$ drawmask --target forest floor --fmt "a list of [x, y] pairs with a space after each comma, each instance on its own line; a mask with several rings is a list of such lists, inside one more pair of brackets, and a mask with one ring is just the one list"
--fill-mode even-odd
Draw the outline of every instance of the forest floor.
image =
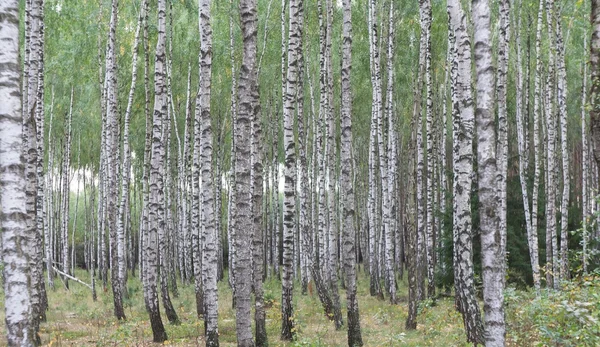
[[[48, 291], [49, 307], [47, 314], [47, 322], [41, 325], [42, 344], [49, 346], [152, 346], [152, 336], [147, 314], [144, 307], [143, 294], [139, 279], [130, 276], [128, 282], [129, 298], [125, 300], [127, 320], [121, 323], [114, 319], [112, 307], [112, 290], [98, 291], [98, 300], [94, 302], [89, 289], [70, 280], [70, 292], [65, 289], [60, 279], [55, 279], [56, 289]], [[428, 300], [420, 304], [417, 331], [406, 331], [404, 327], [407, 314], [406, 282], [399, 282], [399, 305], [392, 305], [369, 295], [368, 278], [361, 272], [359, 278], [358, 293], [362, 334], [365, 346], [471, 346], [466, 343], [461, 315], [455, 310], [453, 297], [443, 297], [435, 301]], [[265, 298], [268, 305], [267, 314], [267, 330], [270, 346], [346, 346], [346, 330], [335, 331], [334, 324], [325, 317], [315, 289], [313, 295], [301, 295], [299, 284], [295, 283], [294, 302], [297, 337], [295, 342], [284, 342], [279, 339], [280, 327], [280, 283], [269, 279], [265, 284]], [[508, 289], [507, 294], [507, 345], [512, 346], [543, 346], [547, 344], [540, 334], [540, 322], [534, 318], [538, 311], [552, 308], [561, 303], [557, 297], [548, 301], [549, 296], [545, 295], [547, 303], [531, 304], [537, 301], [533, 292]], [[163, 311], [163, 318], [169, 339], [164, 345], [189, 346], [204, 346], [202, 321], [196, 319], [194, 285], [179, 286], [179, 297], [171, 297], [181, 322], [177, 325], [169, 325]], [[225, 280], [219, 283], [219, 329], [221, 346], [236, 346], [235, 322], [235, 311], [231, 307], [232, 294]], [[0, 324], [0, 345], [5, 344], [5, 325]], [[345, 291], [340, 289], [340, 295], [345, 321]], [[594, 293], [600, 295], [600, 280], [594, 279]], [[89, 276], [82, 270], [77, 272], [78, 277], [83, 279]], [[4, 306], [0, 311], [0, 322], [4, 322]], [[4, 303], [2, 290], [0, 288], [0, 304]], [[573, 337], [573, 343], [580, 338]], [[583, 345], [575, 343], [562, 345]], [[561, 322], [553, 321], [551, 325]]]

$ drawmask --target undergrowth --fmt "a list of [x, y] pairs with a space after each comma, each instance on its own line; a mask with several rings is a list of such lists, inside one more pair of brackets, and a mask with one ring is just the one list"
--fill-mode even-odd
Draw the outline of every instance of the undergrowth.
[[[600, 346], [600, 274], [592, 274], [564, 283], [562, 292], [543, 290], [539, 293], [508, 288], [505, 293], [507, 324], [507, 346]], [[124, 302], [128, 320], [119, 322], [114, 319], [112, 308], [112, 289], [98, 287], [98, 300], [93, 302], [89, 289], [76, 283], [70, 282], [70, 291], [66, 290], [58, 278], [55, 282], [57, 288], [48, 290], [50, 306], [47, 313], [48, 321], [40, 326], [43, 344], [50, 346], [151, 346], [151, 330], [144, 305], [142, 288], [138, 279], [130, 275], [128, 283], [128, 295]], [[393, 306], [369, 295], [368, 277], [361, 273], [358, 282], [359, 305], [363, 340], [366, 346], [470, 346], [466, 343], [461, 315], [454, 308], [454, 298], [443, 296], [434, 300], [426, 300], [419, 305], [418, 328], [414, 331], [406, 331], [403, 326], [407, 315], [406, 282], [399, 281], [399, 304]], [[295, 284], [294, 299], [294, 315], [296, 339], [290, 343], [279, 340], [281, 299], [280, 282], [269, 278], [264, 284], [269, 346], [310, 347], [347, 345], [345, 326], [339, 332], [324, 314], [316, 293], [301, 295], [299, 285]], [[191, 346], [203, 346], [204, 322], [196, 317], [193, 285], [179, 284], [179, 296], [172, 299], [182, 324], [170, 326], [163, 317], [169, 339], [164, 345]], [[235, 311], [231, 306], [231, 293], [226, 280], [219, 283], [219, 329], [221, 346], [236, 346]], [[345, 312], [345, 291], [340, 290], [342, 308]], [[81, 270], [77, 272], [78, 278], [87, 278], [87, 273]], [[4, 336], [6, 328], [1, 325], [0, 336]], [[4, 321], [4, 308], [0, 313], [0, 321]], [[5, 302], [0, 288], [0, 302]], [[1, 338], [0, 345], [7, 343]]]

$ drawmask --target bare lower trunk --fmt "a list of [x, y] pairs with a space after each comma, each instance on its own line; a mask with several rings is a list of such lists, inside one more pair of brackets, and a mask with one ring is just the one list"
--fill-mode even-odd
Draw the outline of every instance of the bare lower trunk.
[[[494, 94], [495, 80], [495, 71], [492, 61], [492, 46], [490, 24], [491, 13], [488, 0], [475, 0], [472, 4], [472, 9], [474, 24], [474, 50], [476, 78], [477, 102], [475, 115], [476, 119], [477, 143], [478, 184], [480, 217], [483, 289], [484, 304], [485, 342], [485, 346], [504, 346], [505, 333], [503, 292], [504, 286], [504, 232], [501, 225], [501, 191], [497, 188], [503, 184], [498, 184], [498, 178], [503, 176], [500, 166], [502, 148], [497, 144], [496, 135], [494, 110], [495, 102]], [[504, 91], [506, 76], [507, 41], [505, 41], [507, 25], [507, 8], [502, 7], [501, 12], [501, 35], [498, 78], [499, 98], [505, 97]], [[505, 119], [505, 114], [499, 111], [499, 133]]]
[[211, 94], [212, 64], [212, 30], [210, 22], [211, 18], [210, 10], [211, 0], [199, 0], [200, 12], [201, 52], [200, 68], [201, 72], [200, 78], [199, 95], [201, 111], [201, 137], [194, 140], [201, 142], [202, 168], [201, 174], [202, 178], [202, 195], [203, 231], [201, 243], [203, 247], [202, 274], [204, 292], [206, 345], [213, 347], [219, 346], [218, 331], [218, 306], [217, 283], [217, 231], [215, 227], [214, 193], [213, 162], [213, 133], [211, 125], [210, 98]]
[[252, 337], [251, 322], [251, 305], [250, 296], [252, 283], [251, 278], [251, 248], [252, 236], [251, 229], [245, 228], [252, 224], [251, 217], [250, 147], [251, 131], [251, 121], [256, 115], [258, 102], [254, 97], [254, 92], [258, 87], [256, 71], [257, 33], [257, 7], [256, 0], [241, 0], [239, 7], [243, 41], [243, 51], [238, 92], [238, 104], [239, 108], [234, 126], [235, 130], [235, 210], [233, 219], [236, 236], [234, 241], [236, 250], [234, 271], [235, 277], [236, 322], [237, 342], [239, 347], [253, 347], [255, 344]]
[[[561, 226], [560, 239], [559, 271], [561, 281], [568, 279], [568, 226], [568, 210], [570, 198], [570, 181], [569, 162], [568, 139], [567, 128], [568, 130], [567, 117], [567, 81], [565, 59], [565, 50], [560, 17], [557, 15], [556, 23], [557, 23], [556, 31], [557, 43], [557, 79], [558, 116], [560, 127], [562, 167], [562, 180], [563, 186], [561, 204], [561, 217], [560, 222]], [[587, 78], [583, 75], [583, 79]]]
[[35, 346], [35, 333], [31, 318], [32, 310], [29, 289], [30, 274], [28, 253], [18, 250], [27, 250], [27, 236], [35, 231], [35, 220], [30, 222], [32, 216], [26, 212], [25, 163], [21, 155], [22, 135], [22, 108], [20, 87], [19, 38], [19, 5], [16, 1], [4, 1], [0, 3], [0, 52], [0, 66], [3, 66], [3, 71], [0, 75], [0, 83], [3, 87], [0, 91], [0, 139], [0, 203], [3, 211], [0, 216], [1, 237], [5, 303], [6, 338], [9, 346]]
[[373, 93], [373, 100], [371, 114], [371, 125], [369, 147], [369, 171], [368, 175], [369, 185], [368, 210], [369, 220], [368, 228], [369, 236], [369, 262], [370, 284], [370, 292], [371, 296], [377, 296], [383, 299], [383, 293], [381, 287], [379, 273], [379, 261], [378, 238], [379, 224], [377, 218], [378, 211], [377, 204], [378, 196], [377, 181], [377, 127], [379, 114], [380, 90], [377, 80], [379, 73], [379, 51], [377, 42], [377, 28], [375, 8], [375, 1], [369, 1], [368, 25], [369, 31], [369, 45], [370, 55], [371, 81]]
[[341, 172], [340, 179], [342, 199], [342, 227], [343, 233], [342, 244], [344, 271], [346, 275], [347, 296], [348, 346], [359, 347], [363, 345], [360, 324], [358, 301], [356, 295], [356, 267], [355, 244], [355, 231], [354, 226], [355, 210], [352, 155], [352, 126], [351, 107], [352, 103], [351, 82], [352, 54], [352, 23], [351, 0], [343, 0], [342, 46], [342, 58], [341, 133], [342, 137], [341, 152]]
[[158, 0], [158, 38], [155, 59], [155, 97], [151, 151], [152, 157], [150, 162], [149, 183], [150, 196], [148, 214], [148, 229], [146, 233], [145, 252], [146, 264], [145, 262], [144, 289], [146, 308], [148, 312], [153, 333], [153, 342], [162, 342], [168, 339], [164, 328], [160, 314], [157, 287], [159, 249], [157, 243], [157, 237], [158, 229], [164, 229], [164, 208], [162, 202], [164, 198], [163, 175], [164, 156], [163, 121], [167, 111], [167, 102], [165, 58], [165, 27], [166, 5], [164, 0]]
[[454, 81], [454, 87], [456, 96], [453, 107], [455, 111], [453, 115], [454, 150], [453, 155], [454, 169], [454, 228], [455, 286], [460, 310], [462, 314], [468, 341], [475, 343], [484, 343], [484, 331], [478, 304], [475, 297], [472, 235], [471, 202], [473, 159], [473, 150], [474, 104], [471, 86], [471, 51], [470, 40], [467, 30], [466, 17], [458, 0], [448, 0], [448, 11], [452, 29], [456, 37], [454, 63], [457, 67], [457, 77]]
[[295, 202], [296, 190], [296, 168], [295, 143], [293, 129], [296, 100], [298, 69], [298, 47], [301, 43], [302, 37], [302, 28], [298, 20], [303, 14], [301, 0], [289, 0], [289, 30], [286, 83], [283, 114], [284, 118], [284, 136], [285, 166], [284, 175], [285, 179], [284, 190], [283, 235], [283, 264], [282, 287], [282, 323], [281, 338], [285, 340], [292, 340], [294, 333], [293, 308], [292, 304], [293, 290], [294, 235], [296, 226], [295, 216], [296, 212]]
[[547, 140], [547, 170], [546, 195], [547, 199], [546, 210], [546, 276], [547, 286], [557, 289], [560, 280], [559, 275], [558, 259], [556, 217], [556, 191], [555, 182], [557, 174], [556, 156], [555, 152], [556, 138], [556, 121], [555, 98], [554, 90], [555, 86], [555, 60], [556, 54], [554, 20], [554, 0], [546, 0], [547, 27], [549, 42], [548, 69], [548, 77], [546, 85], [546, 104]]

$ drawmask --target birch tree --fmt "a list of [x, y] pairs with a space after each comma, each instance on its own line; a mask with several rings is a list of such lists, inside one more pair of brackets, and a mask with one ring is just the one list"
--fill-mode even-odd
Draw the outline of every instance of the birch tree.
[[[263, 137], [261, 121], [259, 115], [260, 106], [257, 102], [254, 106], [253, 118], [251, 122], [252, 142], [251, 162], [252, 168], [252, 210], [253, 218], [252, 252], [253, 270], [252, 283], [255, 300], [255, 324], [256, 346], [268, 346], [268, 341], [266, 327], [266, 314], [265, 310], [263, 289], [264, 261], [263, 212], [262, 210], [263, 204], [263, 160], [264, 156], [263, 147]], [[255, 102], [259, 100], [258, 89], [252, 91]]]
[[541, 58], [542, 51], [541, 46], [543, 22], [543, 16], [544, 2], [540, 1], [538, 12], [537, 26], [536, 31], [536, 65], [534, 81], [534, 123], [533, 127], [534, 135], [534, 176], [531, 213], [531, 226], [532, 232], [529, 236], [529, 242], [531, 257], [535, 257], [537, 261], [532, 260], [532, 269], [534, 282], [534, 286], [539, 288], [541, 279], [539, 268], [538, 248], [537, 237], [538, 215], [539, 181], [540, 183], [542, 153], [541, 146], [541, 136], [540, 131], [542, 114], [541, 103], [541, 83], [543, 62]]
[[[27, 213], [33, 217], [29, 221], [33, 226], [34, 231], [30, 236], [31, 251], [30, 258], [31, 277], [32, 323], [35, 333], [39, 330], [40, 321], [45, 320], [45, 313], [47, 302], [43, 277], [42, 246], [43, 218], [42, 204], [43, 198], [43, 161], [44, 155], [43, 124], [43, 75], [43, 11], [44, 5], [42, 0], [26, 1], [25, 30], [25, 54], [23, 84], [23, 154], [26, 159], [25, 173], [26, 181]], [[37, 343], [41, 343], [38, 336]]]
[[390, 298], [390, 303], [396, 304], [396, 283], [394, 267], [394, 215], [393, 217], [395, 202], [394, 189], [396, 161], [395, 156], [396, 151], [395, 132], [393, 120], [394, 116], [393, 111], [393, 86], [394, 70], [393, 66], [394, 44], [394, 11], [393, 2], [390, 2], [389, 15], [389, 29], [387, 53], [387, 78], [386, 103], [385, 110], [388, 122], [388, 133], [387, 142], [388, 154], [386, 171], [388, 177], [386, 191], [387, 193], [384, 200], [384, 211], [385, 251], [385, 257], [386, 281]]
[[[433, 194], [434, 188], [433, 179], [433, 105], [433, 87], [431, 55], [431, 35], [432, 15], [431, 0], [426, 0], [421, 2], [421, 10], [424, 16], [422, 20], [424, 25], [421, 42], [426, 48], [421, 48], [425, 53], [425, 61], [426, 107], [426, 143], [427, 149], [426, 158], [420, 158], [419, 161], [424, 159], [426, 163], [425, 172], [425, 176], [421, 178], [422, 184], [426, 189], [425, 197], [426, 201], [424, 205], [421, 209], [425, 208], [424, 215], [425, 219], [424, 234], [422, 230], [419, 234], [424, 236], [425, 249], [419, 250], [420, 254], [426, 254], [427, 282], [428, 280], [427, 293], [427, 297], [433, 297], [435, 294], [435, 279], [434, 274], [435, 268], [434, 247]], [[422, 126], [418, 129], [422, 132]], [[418, 148], [422, 151], [422, 145]], [[421, 168], [424, 165], [419, 164]], [[422, 201], [423, 197], [419, 199]]]
[[250, 297], [251, 287], [251, 248], [252, 236], [251, 231], [243, 227], [251, 224], [251, 206], [250, 157], [251, 121], [255, 116], [257, 101], [254, 97], [253, 91], [257, 88], [256, 60], [257, 50], [257, 33], [258, 25], [256, 0], [240, 0], [239, 8], [243, 42], [242, 64], [240, 70], [238, 90], [238, 107], [234, 126], [235, 138], [235, 208], [233, 222], [236, 236], [234, 240], [236, 250], [234, 272], [235, 279], [236, 321], [237, 342], [239, 347], [251, 347], [255, 346], [252, 336], [251, 323]]
[[[192, 226], [191, 233], [192, 263], [195, 291], [197, 318], [201, 318], [204, 313], [205, 305], [204, 301], [202, 269], [202, 249], [201, 238], [203, 234], [202, 213], [203, 206], [200, 180], [202, 172], [202, 140], [202, 100], [203, 102], [201, 90], [199, 90], [196, 99], [194, 121], [194, 137], [193, 152], [192, 175], [192, 205], [191, 222]], [[203, 81], [202, 74], [203, 59], [202, 43], [201, 48], [198, 54], [200, 85]], [[202, 22], [200, 21], [199, 31], [201, 31]], [[202, 15], [199, 10], [199, 20]], [[206, 59], [203, 63], [206, 64]]]
[[557, 83], [558, 115], [561, 144], [560, 143], [562, 162], [562, 182], [563, 186], [561, 204], [560, 222], [561, 226], [560, 239], [559, 267], [558, 271], [560, 280], [564, 280], [568, 278], [568, 216], [568, 212], [570, 197], [570, 177], [568, 143], [567, 104], [567, 82], [565, 58], [565, 50], [560, 17], [557, 13], [556, 20], [556, 35], [557, 57]]
[[118, 152], [118, 105], [116, 47], [117, 9], [117, 0], [112, 0], [111, 13], [106, 58], [106, 74], [105, 78], [106, 92], [106, 136], [105, 153], [107, 173], [106, 178], [106, 182], [108, 210], [108, 224], [111, 252], [111, 283], [113, 290], [113, 300], [115, 317], [119, 320], [126, 319], [123, 304], [123, 295], [122, 290], [124, 286], [119, 275], [119, 264], [124, 261], [123, 234], [125, 230], [118, 230], [117, 182], [118, 178], [118, 166], [116, 153]]
[[455, 0], [449, 0], [447, 5], [451, 26], [456, 38], [454, 56], [457, 73], [454, 87], [457, 98], [454, 102], [453, 129], [454, 145], [453, 158], [454, 184], [453, 219], [455, 270], [455, 288], [458, 298], [468, 340], [470, 342], [484, 344], [483, 326], [479, 309], [475, 297], [473, 259], [471, 204], [470, 192], [472, 187], [473, 153], [472, 145], [474, 122], [474, 102], [471, 87], [471, 51], [470, 40], [467, 30], [466, 16], [459, 1]]
[[202, 278], [204, 286], [205, 322], [206, 346], [218, 346], [218, 306], [217, 283], [217, 250], [216, 238], [213, 183], [213, 133], [211, 125], [211, 112], [210, 105], [212, 70], [212, 35], [210, 6], [211, 0], [200, 0], [200, 24], [201, 48], [199, 97], [201, 112], [201, 137], [194, 140], [200, 141], [202, 148], [201, 153], [202, 169], [201, 173], [202, 181], [202, 213], [203, 231], [201, 243], [203, 248], [202, 271]]
[[[501, 229], [500, 216], [503, 212], [501, 208], [501, 193], [498, 189], [498, 177], [503, 175], [499, 167], [499, 153], [504, 149], [497, 146], [494, 111], [495, 101], [494, 93], [495, 81], [495, 71], [492, 61], [492, 46], [490, 24], [491, 11], [487, 0], [475, 0], [472, 4], [472, 9], [474, 25], [474, 54], [476, 77], [477, 102], [475, 115], [476, 119], [479, 198], [480, 220], [482, 256], [483, 288], [485, 321], [485, 346], [504, 346], [505, 330], [503, 301], [504, 277], [504, 230]], [[505, 71], [506, 34], [507, 14], [508, 8], [501, 7], [501, 22], [500, 65], [504, 66], [498, 71], [499, 87], [505, 82]]]
[[555, 97], [554, 93], [555, 81], [556, 48], [554, 22], [554, 0], [546, 0], [547, 29], [549, 44], [547, 81], [546, 86], [546, 107], [545, 111], [546, 115], [547, 130], [547, 168], [546, 195], [547, 199], [546, 206], [546, 279], [548, 287], [558, 289], [559, 277], [558, 256], [556, 232], [556, 189], [555, 185], [556, 171], [556, 155], [555, 151], [556, 137]]
[[163, 133], [163, 120], [167, 111], [166, 71], [165, 67], [166, 15], [166, 5], [164, 0], [158, 0], [158, 37], [155, 58], [155, 78], [154, 91], [155, 97], [152, 127], [151, 158], [150, 162], [149, 185], [150, 195], [148, 217], [148, 229], [145, 236], [146, 242], [144, 256], [146, 260], [144, 282], [144, 296], [147, 310], [149, 314], [153, 335], [153, 342], [162, 342], [168, 339], [161, 319], [158, 298], [157, 285], [159, 249], [157, 243], [158, 228], [164, 228], [164, 208], [162, 203], [164, 199], [163, 177], [164, 169], [164, 152]]
[[303, 28], [299, 26], [298, 17], [303, 15], [302, 0], [289, 0], [289, 29], [287, 61], [286, 86], [283, 114], [284, 119], [285, 179], [284, 189], [283, 258], [282, 293], [282, 323], [281, 338], [285, 340], [292, 340], [294, 333], [293, 308], [292, 304], [293, 286], [293, 268], [295, 220], [296, 164], [294, 131], [294, 113], [296, 105], [296, 101], [298, 70], [298, 47], [301, 43]]
[[[71, 150], [72, 128], [73, 98], [73, 88], [72, 86], [68, 113], [65, 116], [64, 138], [63, 151], [63, 156], [61, 176], [61, 190], [62, 188], [60, 203], [61, 225], [60, 232], [61, 230], [60, 239], [61, 243], [59, 248], [61, 253], [63, 272], [68, 275], [71, 275], [70, 264], [68, 235], [70, 196], [69, 181], [70, 183], [70, 156]], [[68, 290], [68, 278], [63, 275], [65, 286]]]
[[28, 252], [18, 251], [26, 248], [29, 235], [34, 232], [35, 225], [28, 220], [33, 216], [27, 213], [25, 163], [22, 156], [22, 104], [20, 87], [19, 36], [19, 1], [0, 1], [0, 52], [0, 66], [2, 70], [0, 77], [0, 144], [0, 221], [2, 252], [5, 304], [6, 339], [9, 346], [35, 346], [35, 333], [32, 323], [32, 309], [29, 289], [30, 273]]
[[342, 200], [342, 215], [344, 266], [344, 271], [346, 275], [347, 289], [346, 293], [348, 330], [348, 346], [358, 347], [363, 345], [360, 324], [358, 301], [356, 295], [356, 266], [354, 221], [355, 215], [355, 206], [353, 182], [352, 145], [352, 100], [351, 83], [352, 55], [352, 5], [350, 0], [343, 0], [342, 36], [342, 63], [341, 130], [342, 137], [341, 152], [341, 173], [340, 177]]
[[377, 219], [378, 212], [377, 203], [378, 196], [377, 181], [377, 128], [380, 106], [379, 106], [381, 90], [377, 79], [379, 75], [379, 52], [377, 36], [377, 28], [375, 8], [375, 0], [369, 1], [368, 16], [369, 43], [370, 59], [372, 92], [373, 96], [372, 103], [369, 148], [369, 174], [368, 178], [369, 182], [368, 212], [369, 224], [369, 262], [370, 284], [370, 292], [371, 296], [383, 297], [383, 293], [380, 286], [379, 253], [377, 240], [379, 223]]

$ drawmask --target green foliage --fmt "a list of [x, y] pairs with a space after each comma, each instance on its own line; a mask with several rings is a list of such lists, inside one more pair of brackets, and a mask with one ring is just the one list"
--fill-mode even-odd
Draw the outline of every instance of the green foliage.
[[592, 275], [580, 277], [570, 282], [564, 282], [562, 291], [544, 291], [537, 298], [532, 292], [519, 292], [513, 289], [508, 289], [505, 294], [506, 305], [508, 306], [508, 330], [513, 332], [512, 341], [518, 344], [526, 343], [532, 346], [600, 346], [600, 271]]

